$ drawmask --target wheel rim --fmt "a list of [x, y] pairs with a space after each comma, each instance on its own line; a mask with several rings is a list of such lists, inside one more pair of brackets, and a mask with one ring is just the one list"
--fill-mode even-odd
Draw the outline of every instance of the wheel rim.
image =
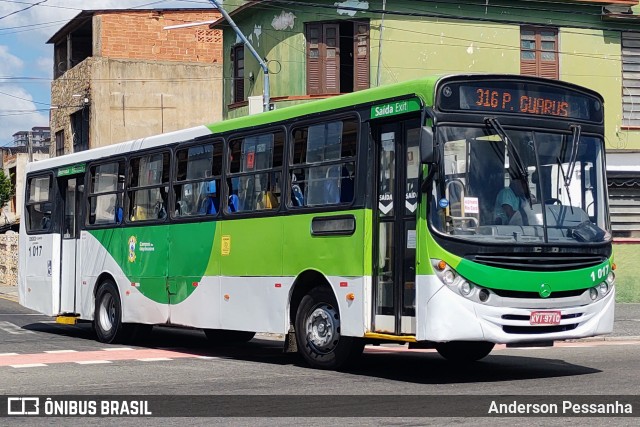
[[339, 329], [340, 325], [338, 313], [332, 306], [322, 304], [313, 309], [307, 318], [305, 326], [308, 342], [317, 352], [326, 354], [334, 350], [340, 337]]
[[116, 320], [116, 307], [115, 300], [111, 294], [106, 294], [102, 299], [100, 305], [100, 309], [99, 320], [102, 331], [109, 332], [111, 331]]

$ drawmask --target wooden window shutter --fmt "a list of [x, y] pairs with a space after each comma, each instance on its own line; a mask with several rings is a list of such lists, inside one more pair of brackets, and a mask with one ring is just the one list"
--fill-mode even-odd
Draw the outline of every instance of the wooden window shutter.
[[324, 88], [322, 84], [323, 78], [321, 57], [322, 39], [322, 24], [306, 24], [307, 56], [307, 95], [316, 95], [324, 92]]
[[233, 92], [232, 99], [234, 103], [245, 101], [244, 88], [245, 90], [244, 79], [244, 44], [240, 44], [232, 48], [233, 79]]
[[324, 61], [324, 93], [340, 93], [340, 28], [339, 24], [323, 24], [324, 48], [324, 57], [322, 58]]
[[538, 34], [540, 56], [538, 64], [539, 76], [552, 79], [559, 79], [558, 41], [558, 32], [554, 29], [541, 29]]
[[623, 126], [628, 127], [640, 127], [640, 32], [622, 32], [622, 84], [623, 106]]
[[521, 52], [521, 74], [556, 79], [560, 78], [559, 77], [558, 33], [556, 29], [523, 27], [521, 30], [520, 42]]
[[370, 84], [370, 39], [369, 22], [354, 22], [354, 92], [357, 91], [369, 88]]

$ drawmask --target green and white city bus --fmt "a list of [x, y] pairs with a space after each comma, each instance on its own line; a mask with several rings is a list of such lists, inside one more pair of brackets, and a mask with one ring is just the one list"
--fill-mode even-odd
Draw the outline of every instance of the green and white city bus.
[[510, 75], [454, 75], [431, 77], [358, 92], [273, 111], [35, 162], [28, 165], [24, 222], [20, 230], [19, 279], [20, 304], [63, 321], [92, 320], [99, 341], [120, 342], [157, 324], [202, 328], [212, 341], [247, 341], [257, 332], [285, 334], [285, 348], [299, 351], [312, 367], [338, 368], [361, 353], [365, 343], [396, 342], [435, 349], [448, 360], [477, 360], [487, 355], [497, 343], [524, 346], [610, 333], [613, 325], [615, 292], [605, 170], [603, 100], [596, 92], [564, 82]]

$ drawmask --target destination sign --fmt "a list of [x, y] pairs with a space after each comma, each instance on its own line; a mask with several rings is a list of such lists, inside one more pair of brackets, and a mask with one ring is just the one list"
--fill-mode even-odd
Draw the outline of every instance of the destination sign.
[[523, 82], [478, 81], [476, 82], [454, 82], [445, 85], [441, 88], [439, 98], [441, 110], [458, 111], [478, 111], [548, 117], [585, 120], [601, 123], [603, 119], [602, 104], [598, 98], [554, 86], [531, 82], [527, 83]]

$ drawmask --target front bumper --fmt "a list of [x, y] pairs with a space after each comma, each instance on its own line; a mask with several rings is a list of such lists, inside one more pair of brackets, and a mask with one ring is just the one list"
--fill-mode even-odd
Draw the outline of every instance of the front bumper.
[[[579, 304], [573, 299], [568, 299], [565, 306], [561, 299], [545, 300], [512, 299], [513, 305], [508, 300], [497, 306], [474, 302], [461, 296], [442, 284], [436, 276], [420, 276], [417, 281], [417, 305], [416, 340], [442, 342], [461, 340], [468, 341], [487, 341], [497, 343], [520, 343], [538, 341], [551, 341], [581, 338], [611, 333], [613, 328], [615, 301], [615, 286], [601, 299], [588, 304]], [[530, 325], [529, 319], [532, 312], [546, 310], [561, 311], [562, 318], [559, 325], [547, 326]]]

